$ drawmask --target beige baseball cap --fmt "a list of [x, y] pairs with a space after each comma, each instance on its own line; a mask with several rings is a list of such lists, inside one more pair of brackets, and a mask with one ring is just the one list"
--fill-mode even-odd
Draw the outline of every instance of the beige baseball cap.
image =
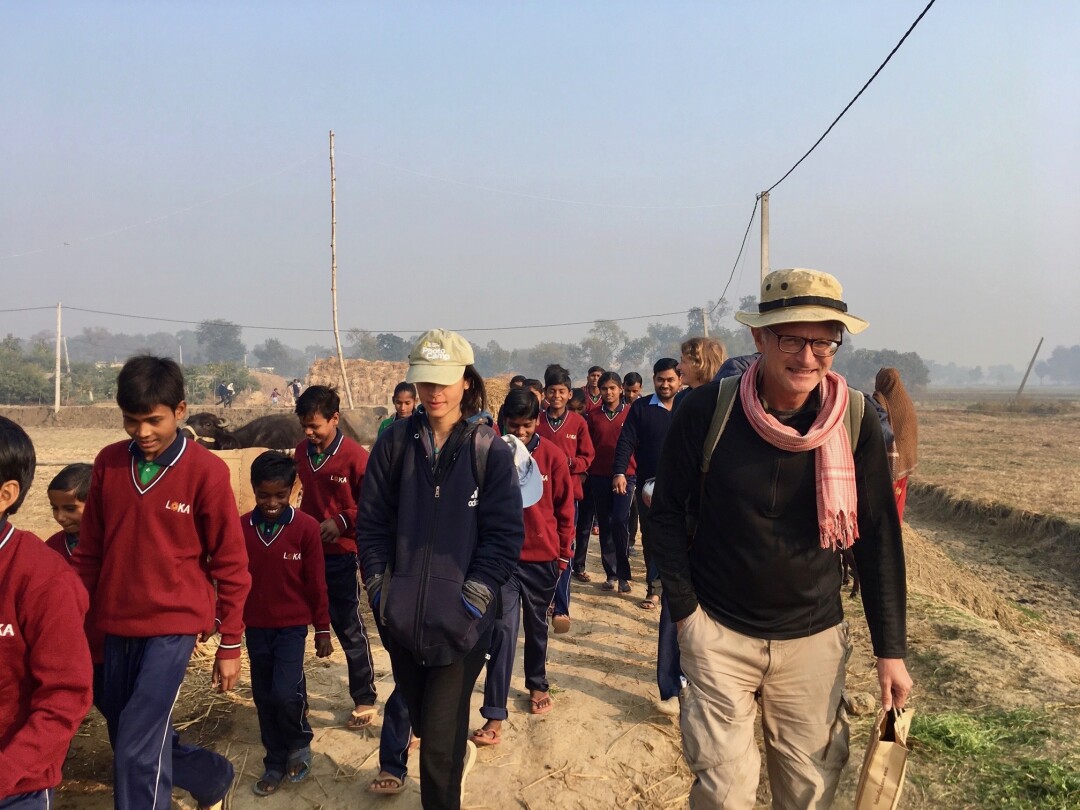
[[431, 383], [441, 385], [452, 385], [463, 378], [465, 367], [474, 363], [474, 354], [471, 344], [459, 334], [445, 329], [434, 329], [423, 334], [409, 353], [409, 368], [405, 380], [410, 383]]
[[836, 277], [821, 271], [802, 268], [792, 268], [770, 272], [762, 281], [758, 312], [736, 312], [735, 320], [752, 327], [765, 327], [786, 323], [839, 321], [851, 334], [857, 334], [869, 326], [868, 322], [847, 313], [847, 305], [842, 299], [842, 288]]

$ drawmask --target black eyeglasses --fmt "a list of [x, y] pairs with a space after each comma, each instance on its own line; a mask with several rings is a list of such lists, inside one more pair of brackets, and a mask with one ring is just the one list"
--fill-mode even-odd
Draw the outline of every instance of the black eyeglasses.
[[799, 354], [809, 342], [813, 354], [818, 357], [830, 357], [836, 354], [843, 340], [812, 339], [796, 336], [779, 334], [770, 328], [765, 328], [776, 337], [780, 351], [791, 354]]

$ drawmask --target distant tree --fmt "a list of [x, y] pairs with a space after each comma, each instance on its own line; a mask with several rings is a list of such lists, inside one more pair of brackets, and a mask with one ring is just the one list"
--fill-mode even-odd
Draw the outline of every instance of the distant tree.
[[979, 384], [983, 378], [983, 371], [980, 365], [969, 370], [968, 375], [968, 379], [971, 384]]
[[388, 333], [381, 333], [376, 336], [375, 340], [377, 348], [377, 359], [388, 361], [403, 361], [407, 359], [410, 346], [405, 340], [396, 334]]
[[234, 323], [220, 319], [200, 322], [196, 331], [196, 338], [198, 343], [203, 349], [209, 361], [215, 363], [230, 362], [243, 363], [246, 352], [246, 348], [240, 339], [241, 327]]
[[616, 357], [627, 340], [627, 333], [619, 326], [617, 321], [609, 320], [596, 320], [581, 345], [587, 361], [591, 365], [597, 365], [607, 368], [614, 366]]
[[37, 404], [52, 400], [52, 386], [43, 369], [29, 360], [24, 355], [20, 341], [10, 334], [0, 343], [0, 403], [11, 404]]
[[369, 360], [378, 359], [378, 345], [374, 336], [369, 331], [355, 328], [348, 331], [346, 341], [349, 347], [346, 356]]
[[1043, 368], [1046, 376], [1051, 380], [1060, 384], [1073, 385], [1080, 384], [1080, 344], [1069, 347], [1059, 346], [1055, 347], [1050, 356], [1044, 363]]
[[683, 339], [683, 333], [680, 328], [669, 324], [655, 323], [650, 323], [647, 328], [647, 336], [653, 340], [654, 344], [652, 357], [646, 359], [646, 365], [650, 366], [662, 357], [670, 357], [678, 359], [680, 354], [680, 345]]
[[481, 376], [491, 376], [503, 374], [510, 370], [511, 353], [507, 350], [502, 348], [497, 341], [491, 340], [483, 347], [473, 344], [475, 359], [475, 365]]
[[290, 366], [290, 358], [289, 349], [279, 340], [275, 338], [270, 338], [254, 348], [253, 352], [259, 366], [273, 368], [278, 374], [287, 375], [286, 367]]
[[528, 376], [542, 377], [544, 369], [552, 362], [563, 366], [576, 378], [583, 377], [587, 363], [581, 346], [576, 344], [549, 342], [544, 342], [528, 349], [516, 349], [511, 352], [511, 361], [509, 367]]
[[617, 355], [616, 360], [619, 370], [623, 372], [640, 369], [649, 364], [648, 359], [654, 351], [656, 344], [655, 339], [648, 335], [627, 341]]
[[884, 367], [895, 367], [908, 390], [920, 389], [929, 384], [930, 376], [929, 371], [919, 355], [913, 352], [903, 353], [887, 349], [880, 350], [856, 349], [849, 351], [842, 347], [834, 361], [833, 368], [845, 377], [851, 386], [867, 392], [873, 392], [877, 372]]

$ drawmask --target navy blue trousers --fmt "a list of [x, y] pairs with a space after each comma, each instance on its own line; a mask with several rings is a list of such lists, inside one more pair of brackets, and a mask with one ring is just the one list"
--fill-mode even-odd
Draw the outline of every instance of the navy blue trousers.
[[[560, 573], [553, 598], [553, 614], [569, 616], [570, 588], [571, 572], [577, 570], [575, 565], [571, 564]], [[575, 501], [575, 525], [579, 514], [580, 502]], [[575, 539], [574, 550], [574, 559], [576, 559], [577, 542]]]
[[672, 620], [667, 598], [665, 594], [661, 594], [661, 609], [659, 625], [657, 665], [657, 682], [661, 699], [666, 700], [680, 694], [682, 676], [680, 654], [676, 625]]
[[250, 666], [252, 693], [258, 716], [261, 738], [265, 751], [264, 770], [285, 774], [288, 754], [309, 747], [314, 734], [304, 715], [307, 704], [304, 668], [304, 654], [308, 628], [303, 625], [281, 628], [247, 628], [245, 634]]
[[53, 806], [53, 788], [9, 796], [0, 800], [0, 810], [50, 810]]
[[629, 545], [628, 525], [630, 508], [634, 495], [636, 481], [634, 476], [626, 476], [627, 492], [623, 495], [616, 494], [612, 488], [612, 476], [589, 476], [586, 482], [596, 511], [599, 533], [603, 568], [607, 579], [624, 581], [631, 579], [628, 549]]
[[397, 691], [401, 692], [407, 706], [412, 728], [423, 741], [420, 750], [421, 803], [425, 810], [459, 810], [461, 803], [461, 785], [469, 731], [470, 697], [490, 647], [490, 632], [483, 634], [475, 647], [462, 658], [444, 666], [428, 667], [418, 664], [408, 650], [401, 646], [389, 635], [384, 636], [391, 659]]
[[107, 635], [105, 641], [101, 705], [114, 751], [114, 799], [117, 810], [170, 810], [173, 785], [190, 792], [199, 804], [210, 805], [226, 796], [234, 776], [233, 766], [225, 757], [197, 746], [182, 744], [171, 723], [171, 712], [181, 686], [196, 637], [188, 635], [129, 638]]
[[370, 651], [369, 642], [361, 616], [357, 558], [355, 554], [325, 555], [325, 569], [331, 624], [346, 658], [350, 694], [355, 706], [373, 706], [376, 699], [373, 662]]
[[502, 588], [502, 616], [496, 619], [491, 640], [481, 715], [488, 720], [504, 720], [508, 717], [507, 704], [516, 651], [519, 627], [524, 626], [524, 661], [525, 685], [528, 690], [548, 691], [549, 686], [546, 676], [548, 629], [546, 613], [559, 578], [559, 564], [557, 560], [548, 562], [531, 562], [519, 561], [514, 572]]
[[594, 517], [598, 517], [593, 494], [590, 484], [592, 476], [587, 476], [583, 482], [583, 499], [576, 504], [575, 521], [576, 532], [575, 541], [575, 549], [573, 559], [573, 571], [579, 573], [585, 570], [592, 531]]
[[[380, 734], [380, 742], [379, 769], [404, 780], [407, 774], [408, 756], [408, 747], [412, 739], [412, 731], [407, 703], [401, 689], [395, 688], [385, 703], [383, 711], [383, 722]], [[385, 629], [381, 623], [375, 622], [384, 647], [389, 652], [390, 646]]]

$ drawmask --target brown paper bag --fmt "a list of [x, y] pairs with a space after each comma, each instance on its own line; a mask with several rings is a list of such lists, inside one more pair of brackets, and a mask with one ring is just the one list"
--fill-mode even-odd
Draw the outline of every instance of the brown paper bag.
[[865, 755], [855, 800], [855, 810], [894, 810], [898, 805], [904, 782], [908, 753], [908, 736], [912, 714], [910, 709], [893, 710], [889, 712], [879, 711]]

